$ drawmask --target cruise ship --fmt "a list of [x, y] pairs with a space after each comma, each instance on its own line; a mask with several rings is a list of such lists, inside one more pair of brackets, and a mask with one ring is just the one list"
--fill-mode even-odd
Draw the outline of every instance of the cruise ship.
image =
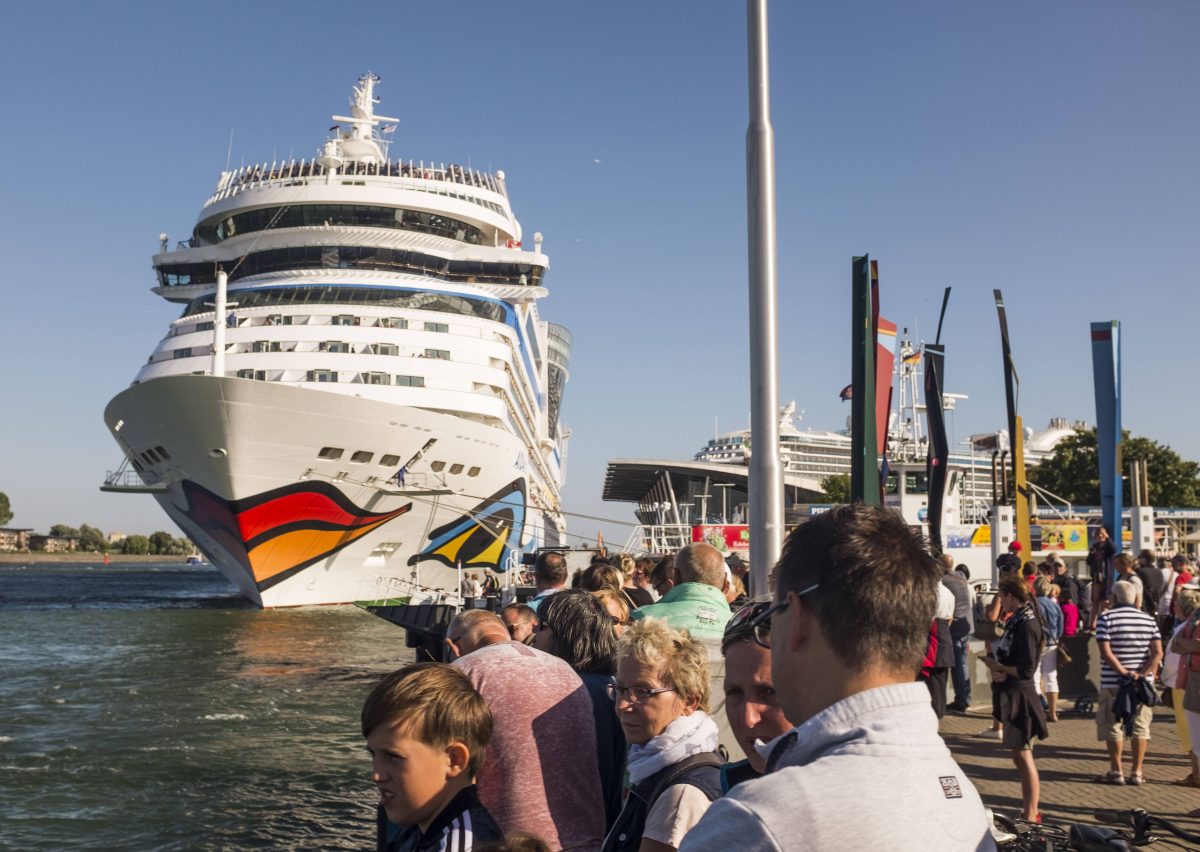
[[529, 248], [510, 205], [505, 173], [390, 156], [398, 120], [376, 114], [378, 76], [368, 73], [353, 88], [348, 115], [333, 115], [334, 128], [312, 158], [225, 170], [199, 212], [191, 237], [172, 249], [165, 233], [153, 262], [157, 294], [181, 310], [136, 376], [108, 405], [103, 416], [125, 459], [106, 479], [104, 490], [153, 494], [168, 515], [244, 596], [263, 607], [359, 602], [441, 591], [457, 595], [461, 574], [513, 571], [524, 549], [561, 543], [566, 529], [560, 504], [569, 432], [559, 420], [572, 340], [566, 329], [539, 317], [549, 262], [538, 233]]
[[[749, 465], [754, 449], [749, 428], [719, 435], [708, 441], [690, 460], [620, 459], [609, 461], [603, 493], [604, 500], [636, 503], [637, 526], [629, 544], [662, 553], [690, 541], [694, 527], [706, 525], [744, 525], [747, 521]], [[887, 456], [890, 470], [884, 489], [884, 501], [901, 509], [916, 523], [925, 523], [928, 488], [925, 465], [928, 448], [924, 407], [917, 390], [923, 386], [922, 351], [905, 334], [898, 347], [895, 371], [895, 404], [888, 418]], [[851, 475], [851, 435], [849, 428], [841, 431], [798, 429], [796, 403], [790, 402], [779, 411], [779, 455], [784, 477], [784, 500], [788, 524], [797, 522], [808, 508], [826, 505], [825, 482], [830, 477]], [[942, 521], [950, 542], [956, 547], [985, 522], [1006, 474], [1008, 433], [1002, 430], [974, 435], [949, 453], [949, 474]], [[1025, 430], [1026, 465], [1035, 466], [1052, 453], [1059, 442], [1087, 424], [1056, 417], [1041, 431]], [[945, 409], [951, 412], [966, 395], [944, 394]]]

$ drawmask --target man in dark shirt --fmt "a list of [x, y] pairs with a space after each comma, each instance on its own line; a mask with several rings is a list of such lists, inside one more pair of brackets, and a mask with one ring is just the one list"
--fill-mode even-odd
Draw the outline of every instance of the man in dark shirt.
[[1022, 561], [1021, 557], [1022, 547], [1021, 541], [1014, 541], [1009, 544], [1007, 551], [998, 558], [996, 563], [1001, 575], [1014, 571], [1019, 571], [1022, 567]]
[[1150, 550], [1142, 550], [1138, 557], [1135, 572], [1142, 582], [1143, 588], [1143, 595], [1142, 610], [1156, 619], [1158, 615], [1158, 604], [1164, 589], [1164, 579], [1161, 570], [1157, 567], [1154, 555]]

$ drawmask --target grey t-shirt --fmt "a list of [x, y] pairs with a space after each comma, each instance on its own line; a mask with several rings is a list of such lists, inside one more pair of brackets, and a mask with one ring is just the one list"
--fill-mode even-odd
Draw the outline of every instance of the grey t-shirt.
[[737, 849], [807, 852], [811, 850], [887, 849], [891, 852], [990, 852], [996, 848], [981, 798], [939, 736], [926, 685], [916, 682], [885, 686], [859, 693], [831, 706], [791, 731], [776, 745], [773, 760], [779, 767], [764, 777], [739, 784], [714, 804], [686, 837], [678, 852], [728, 852]]

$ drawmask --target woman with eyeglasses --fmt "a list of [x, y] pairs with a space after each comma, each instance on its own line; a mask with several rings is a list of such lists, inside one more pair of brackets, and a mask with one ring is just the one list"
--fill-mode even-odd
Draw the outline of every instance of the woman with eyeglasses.
[[661, 620], [650, 618], [633, 623], [618, 642], [616, 678], [609, 688], [621, 726], [630, 745], [628, 760], [629, 789], [621, 813], [605, 839], [602, 852], [672, 852], [678, 848], [685, 834], [698, 822], [713, 800], [721, 795], [717, 724], [706, 714], [709, 704], [709, 669], [707, 648], [684, 630], [674, 629]]
[[614, 703], [608, 691], [614, 671], [617, 645], [613, 621], [601, 601], [593, 594], [580, 589], [563, 590], [548, 597], [541, 604], [531, 644], [536, 648], [566, 661], [583, 681], [591, 699], [596, 731], [601, 787], [605, 805], [606, 828], [612, 826], [621, 808], [621, 796], [625, 770], [626, 740], [614, 712]]
[[775, 692], [771, 670], [770, 627], [771, 597], [767, 596], [752, 601], [738, 610], [726, 626], [721, 648], [725, 661], [725, 712], [731, 729], [739, 745], [747, 756], [745, 760], [723, 765], [721, 769], [722, 791], [726, 792], [736, 784], [759, 777], [765, 772], [767, 758], [758, 751], [757, 745], [768, 743], [791, 730], [793, 725], [785, 716]]

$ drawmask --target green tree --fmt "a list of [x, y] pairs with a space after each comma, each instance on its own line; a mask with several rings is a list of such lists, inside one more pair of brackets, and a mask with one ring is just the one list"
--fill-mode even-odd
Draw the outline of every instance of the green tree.
[[84, 524], [79, 529], [78, 544], [79, 550], [94, 552], [105, 552], [108, 548], [108, 543], [103, 532], [97, 528]]
[[822, 480], [822, 489], [827, 502], [838, 504], [850, 502], [851, 492], [851, 477], [847, 474], [829, 476]]
[[13, 516], [9, 499], [5, 493], [0, 492], [0, 526], [4, 526], [10, 522]]
[[195, 547], [191, 541], [185, 537], [175, 538], [170, 552], [179, 555], [188, 555], [194, 552]]
[[78, 538], [80, 534], [79, 530], [73, 527], [63, 524], [56, 524], [50, 527], [49, 534], [52, 536], [57, 536], [69, 538]]
[[162, 531], [156, 531], [149, 536], [150, 552], [154, 554], [166, 555], [172, 553], [174, 538], [168, 532]]
[[[1123, 502], [1129, 506], [1132, 496], [1128, 480], [1128, 470], [1131, 462], [1145, 460], [1149, 479], [1149, 498], [1151, 506], [1195, 508], [1200, 506], [1200, 464], [1184, 460], [1169, 447], [1147, 438], [1132, 437], [1125, 431], [1122, 443], [1123, 473], [1126, 477], [1123, 489]], [[1099, 472], [1097, 458], [1097, 441], [1095, 429], [1077, 431], [1060, 442], [1052, 455], [1030, 471], [1030, 479], [1037, 485], [1071, 502], [1086, 505], [1098, 505], [1100, 500]]]
[[150, 553], [150, 541], [146, 536], [140, 535], [131, 535], [124, 539], [121, 544], [122, 553], [131, 554], [144, 555]]

